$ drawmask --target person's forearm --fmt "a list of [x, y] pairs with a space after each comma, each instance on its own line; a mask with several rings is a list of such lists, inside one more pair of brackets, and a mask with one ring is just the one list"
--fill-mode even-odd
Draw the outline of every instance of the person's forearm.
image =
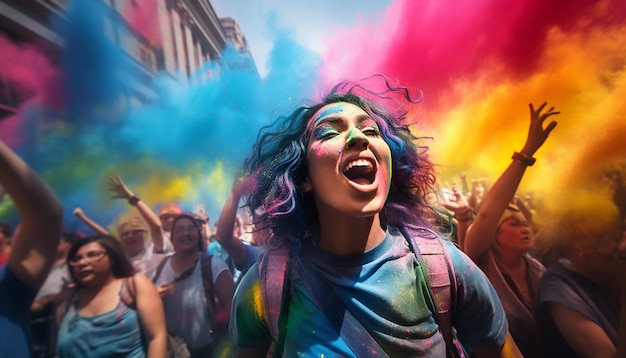
[[458, 247], [462, 250], [464, 250], [465, 244], [465, 238], [468, 230], [470, 226], [473, 221], [473, 218], [469, 220], [460, 221], [462, 220], [457, 220], [457, 243]]
[[[165, 245], [162, 232], [162, 223], [160, 219], [151, 208], [126, 186], [122, 183], [120, 178], [118, 196], [125, 199], [136, 208], [148, 226], [153, 243], [155, 252], [163, 253], [165, 249]], [[130, 200], [134, 197], [134, 201]]]
[[44, 218], [58, 219], [62, 214], [62, 205], [48, 186], [37, 174], [33, 172], [23, 160], [18, 156], [4, 143], [0, 140], [0, 183], [4, 189], [10, 196], [15, 205], [22, 217], [22, 222], [37, 223]]
[[141, 215], [148, 225], [150, 229], [150, 233], [153, 243], [155, 252], [164, 252], [165, 248], [165, 244], [163, 239], [162, 226], [161, 220], [147, 204], [140, 200], [135, 206]]
[[34, 289], [38, 289], [42, 283], [54, 261], [57, 246], [60, 239], [62, 227], [63, 209], [62, 205], [45, 182], [18, 156], [0, 140], [0, 183], [10, 196], [21, 216], [21, 221], [13, 236], [12, 249], [8, 264], [18, 277]]
[[240, 196], [233, 191], [232, 190], [226, 201], [219, 218], [216, 233], [216, 239], [237, 265], [241, 266], [245, 259], [245, 248], [243, 243], [237, 238], [233, 236], [236, 218]]
[[110, 232], [82, 213], [77, 213], [76, 216], [98, 234], [103, 235], [110, 235]]
[[162, 358], [166, 357], [167, 345], [167, 337], [165, 331], [163, 333], [153, 337], [149, 342], [148, 346], [147, 355], [148, 358]]
[[161, 221], [157, 215], [154, 212], [147, 204], [140, 200], [137, 204], [136, 207], [143, 218], [150, 227], [160, 230], [162, 225]]
[[484, 254], [493, 243], [499, 220], [514, 196], [525, 171], [527, 167], [516, 161], [512, 161], [511, 163], [494, 184], [487, 192], [481, 202], [479, 210], [472, 226], [468, 231], [465, 237], [465, 250], [469, 257], [475, 260]]

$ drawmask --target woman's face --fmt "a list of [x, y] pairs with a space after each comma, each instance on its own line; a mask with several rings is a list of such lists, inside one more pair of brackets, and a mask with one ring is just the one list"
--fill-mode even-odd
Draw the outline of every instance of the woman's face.
[[197, 226], [193, 223], [191, 219], [187, 218], [181, 218], [175, 222], [172, 228], [172, 243], [174, 247], [175, 251], [179, 251], [198, 250], [198, 241], [200, 238], [200, 232]]
[[147, 231], [140, 229], [123, 232], [120, 236], [121, 242], [128, 256], [133, 257], [139, 254], [145, 247], [145, 242], [147, 238]]
[[103, 246], [96, 242], [91, 242], [81, 247], [74, 256], [70, 258], [69, 263], [73, 272], [73, 275], [77, 282], [82, 285], [88, 285], [100, 282], [107, 277], [112, 274], [111, 267], [111, 263], [106, 250]]
[[377, 123], [362, 109], [355, 105], [341, 102], [324, 106], [313, 116], [308, 125], [309, 137], [306, 156], [308, 171], [308, 176], [304, 186], [304, 190], [311, 191], [316, 201], [318, 212], [322, 215], [325, 211], [330, 214], [339, 213], [355, 217], [368, 217], [380, 212], [386, 201], [391, 181], [391, 150], [382, 137]]
[[496, 240], [501, 250], [502, 249], [507, 249], [513, 251], [519, 251], [520, 253], [524, 253], [532, 249], [532, 239], [533, 233], [526, 219], [520, 213], [519, 215], [515, 215], [508, 218], [503, 221], [498, 228], [496, 235]]

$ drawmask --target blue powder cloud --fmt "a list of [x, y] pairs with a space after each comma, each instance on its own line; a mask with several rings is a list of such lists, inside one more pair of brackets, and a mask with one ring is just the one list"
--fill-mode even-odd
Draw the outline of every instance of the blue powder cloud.
[[[65, 92], [66, 105], [61, 112], [33, 105], [20, 113], [28, 140], [18, 151], [49, 183], [65, 205], [65, 224], [67, 228], [85, 229], [70, 212], [79, 205], [102, 225], [110, 225], [126, 207], [121, 205], [119, 200], [111, 200], [106, 188], [106, 179], [111, 167], [130, 169], [119, 174], [131, 188], [147, 179], [157, 162], [159, 171], [177, 173], [191, 166], [209, 171], [221, 162], [231, 177], [249, 153], [260, 128], [316, 93], [321, 56], [298, 44], [288, 29], [278, 28], [270, 17], [268, 23], [275, 45], [271, 54], [268, 75], [262, 80], [256, 72], [238, 66], [246, 59], [229, 45], [220, 59], [207, 63], [187, 81], [176, 81], [167, 73], [158, 74], [149, 82], [143, 82], [141, 70], [112, 38], [123, 39], [129, 31], [112, 10], [97, 0], [71, 1], [66, 18], [53, 21], [65, 43], [59, 62], [62, 66], [64, 85], [57, 90]], [[189, 210], [194, 209], [196, 203], [201, 202], [213, 218], [218, 217], [226, 192], [214, 192], [215, 188], [199, 187], [193, 197], [183, 198], [182, 205]], [[142, 102], [127, 100], [136, 94], [138, 82], [152, 93]]]

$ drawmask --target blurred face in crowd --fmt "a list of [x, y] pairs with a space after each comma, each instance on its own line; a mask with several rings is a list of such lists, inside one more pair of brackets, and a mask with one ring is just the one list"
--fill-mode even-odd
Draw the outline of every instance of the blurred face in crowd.
[[203, 239], [199, 229], [190, 218], [183, 217], [177, 220], [172, 227], [172, 243], [176, 252], [189, 251], [189, 250], [198, 251], [199, 241]]
[[95, 285], [102, 283], [112, 275], [110, 259], [105, 248], [97, 242], [92, 242], [80, 247], [80, 248], [73, 257], [69, 258], [69, 264], [73, 274], [73, 276], [78, 284], [86, 286]]
[[532, 239], [533, 233], [526, 218], [520, 213], [517, 213], [508, 217], [501, 222], [496, 233], [496, 240], [501, 250], [505, 250], [516, 251], [524, 253], [532, 249]]
[[129, 257], [133, 257], [139, 254], [145, 247], [145, 242], [147, 238], [148, 232], [143, 229], [135, 229], [131, 230], [125, 231], [120, 234], [121, 242]]
[[159, 216], [161, 217], [160, 218], [163, 230], [167, 232], [171, 232], [172, 224], [177, 215], [175, 214], [163, 214]]

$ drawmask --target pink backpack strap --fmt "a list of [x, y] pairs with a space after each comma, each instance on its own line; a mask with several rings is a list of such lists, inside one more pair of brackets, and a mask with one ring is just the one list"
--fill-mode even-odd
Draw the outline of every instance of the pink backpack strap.
[[409, 226], [405, 235], [417, 257], [423, 261], [422, 269], [427, 278], [433, 300], [437, 313], [435, 317], [446, 342], [448, 357], [462, 357], [466, 355], [461, 345], [455, 339], [454, 330], [452, 324], [452, 320], [457, 303], [457, 285], [455, 273], [449, 253], [445, 247], [441, 237], [433, 231], [425, 228]]
[[258, 269], [258, 274], [262, 305], [267, 324], [274, 343], [273, 352], [279, 356], [282, 352], [282, 336], [285, 330], [280, 330], [282, 323], [286, 323], [286, 314], [281, 315], [281, 310], [289, 305], [288, 278], [289, 273], [288, 260], [289, 262], [288, 248], [276, 248], [266, 252], [259, 262]]

